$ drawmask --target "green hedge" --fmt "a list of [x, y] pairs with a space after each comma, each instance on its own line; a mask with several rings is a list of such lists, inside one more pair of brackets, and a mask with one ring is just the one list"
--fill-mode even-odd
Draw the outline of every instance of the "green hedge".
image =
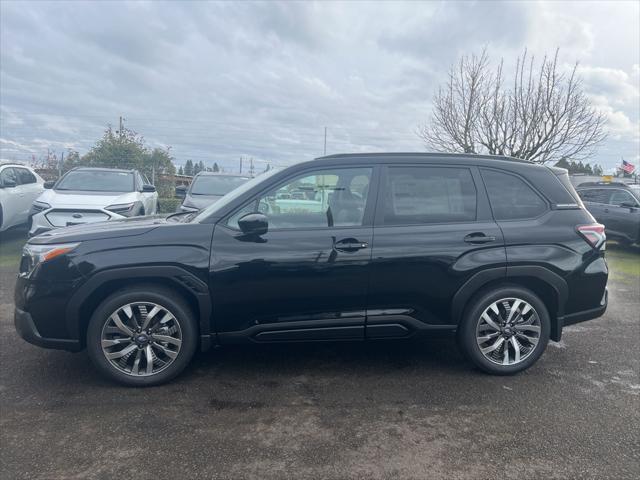
[[158, 213], [165, 213], [163, 214], [175, 213], [180, 204], [181, 204], [182, 200], [177, 198], [158, 198]]

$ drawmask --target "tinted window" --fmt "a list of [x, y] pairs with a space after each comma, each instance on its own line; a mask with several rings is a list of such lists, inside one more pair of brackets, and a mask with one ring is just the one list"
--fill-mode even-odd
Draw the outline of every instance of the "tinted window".
[[462, 168], [434, 167], [389, 167], [385, 189], [383, 194], [384, 202], [384, 225], [440, 223], [474, 221], [476, 217], [476, 189], [470, 171]]
[[87, 170], [70, 171], [64, 176], [56, 186], [56, 190], [92, 191], [115, 192], [130, 192], [134, 191], [134, 175], [130, 172], [105, 171], [97, 170], [93, 171]]
[[371, 168], [324, 170], [300, 176], [286, 182], [254, 200], [230, 217], [227, 223], [230, 227], [238, 229], [238, 219], [247, 213], [259, 211], [268, 216], [270, 230], [286, 228], [313, 228], [339, 226], [355, 226], [362, 225], [372, 170]]
[[586, 202], [597, 203], [608, 203], [611, 192], [610, 190], [594, 188], [595, 189], [591, 189], [581, 190], [578, 193], [582, 200]]
[[632, 194], [626, 191], [622, 190], [614, 190], [611, 196], [609, 204], [620, 206], [623, 203], [628, 203], [632, 204], [637, 205], [638, 202]]
[[548, 207], [546, 202], [525, 182], [520, 178], [514, 175], [504, 173], [493, 170], [482, 170], [482, 176], [486, 186], [493, 213], [496, 220], [508, 220], [534, 218], [540, 215], [546, 211]]
[[212, 195], [223, 196], [244, 183], [249, 179], [245, 177], [228, 176], [222, 175], [217, 176], [209, 175], [200, 175], [195, 178], [191, 186], [190, 194], [195, 195]]
[[20, 185], [21, 184], [29, 184], [36, 183], [36, 177], [28, 170], [24, 168], [16, 168], [17, 173]]

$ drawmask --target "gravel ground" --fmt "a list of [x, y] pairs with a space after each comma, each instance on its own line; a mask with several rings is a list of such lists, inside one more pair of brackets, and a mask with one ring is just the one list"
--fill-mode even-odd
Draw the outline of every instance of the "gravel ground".
[[39, 349], [20, 340], [13, 329], [12, 297], [20, 232], [4, 235], [0, 248], [0, 471], [2, 479], [195, 478], [361, 478], [365, 479], [430, 478], [465, 479], [586, 478], [639, 479], [640, 475], [640, 252], [610, 248], [610, 307], [605, 317], [565, 329], [563, 342], [551, 343], [542, 359], [529, 371], [514, 377], [489, 377], [474, 370], [464, 361], [450, 338], [403, 342], [318, 344], [221, 348], [199, 356], [181, 377], [169, 385], [145, 389], [126, 389], [107, 382], [95, 373], [86, 355]]

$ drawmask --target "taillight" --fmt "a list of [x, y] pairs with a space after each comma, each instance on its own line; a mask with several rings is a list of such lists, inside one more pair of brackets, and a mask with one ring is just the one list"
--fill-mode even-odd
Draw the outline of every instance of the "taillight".
[[603, 248], [605, 244], [606, 239], [605, 230], [605, 226], [601, 224], [592, 224], [588, 225], [576, 226], [577, 230], [581, 235], [593, 248], [598, 249]]

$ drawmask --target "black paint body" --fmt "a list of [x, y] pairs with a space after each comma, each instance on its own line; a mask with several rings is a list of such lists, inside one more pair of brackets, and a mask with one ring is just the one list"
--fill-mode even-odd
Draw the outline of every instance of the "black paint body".
[[[78, 350], [84, 347], [87, 322], [95, 307], [113, 290], [137, 283], [169, 285], [188, 300], [197, 318], [203, 349], [214, 343], [357, 339], [399, 337], [442, 330], [455, 330], [470, 299], [484, 287], [506, 283], [523, 285], [537, 293], [547, 305], [552, 321], [552, 339], [559, 341], [563, 325], [598, 317], [606, 310], [606, 283], [608, 274], [603, 252], [590, 246], [575, 228], [595, 221], [551, 169], [512, 159], [459, 155], [411, 154], [365, 154], [327, 157], [294, 166], [274, 174], [197, 222], [181, 223], [171, 219], [140, 218], [61, 229], [29, 240], [33, 244], [80, 243], [76, 249], [19, 275], [15, 292], [17, 329], [26, 340], [44, 347]], [[362, 226], [275, 230], [262, 235], [247, 235], [226, 225], [226, 219], [260, 194], [304, 172], [335, 167], [373, 167]], [[382, 225], [385, 180], [390, 166], [436, 165], [469, 169], [478, 196], [475, 221], [414, 225]], [[548, 204], [545, 212], [532, 220], [495, 221], [482, 175], [483, 169], [495, 169], [524, 178]]]

